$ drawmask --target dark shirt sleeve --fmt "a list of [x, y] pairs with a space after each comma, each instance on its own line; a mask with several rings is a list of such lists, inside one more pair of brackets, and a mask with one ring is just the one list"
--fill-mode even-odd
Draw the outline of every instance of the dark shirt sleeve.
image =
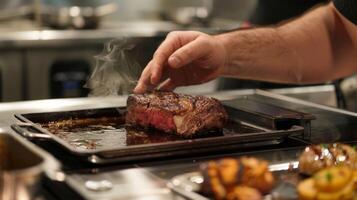
[[250, 18], [250, 23], [258, 25], [268, 25], [275, 24], [293, 17], [296, 17], [302, 14], [307, 10], [316, 5], [320, 3], [326, 3], [330, 1], [326, 0], [258, 0], [257, 4]]
[[356, 25], [357, 25], [357, 0], [333, 0], [335, 6], [339, 12]]

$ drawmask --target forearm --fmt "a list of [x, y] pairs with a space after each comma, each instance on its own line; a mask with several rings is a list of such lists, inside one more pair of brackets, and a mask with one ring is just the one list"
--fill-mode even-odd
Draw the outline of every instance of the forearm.
[[328, 5], [317, 9], [296, 20], [277, 27], [261, 28], [234, 32], [217, 36], [216, 37], [223, 42], [228, 54], [225, 66], [222, 72], [222, 76], [231, 76], [246, 79], [255, 79], [267, 81], [287, 83], [310, 83], [321, 82], [341, 77], [353, 73], [356, 68], [356, 42], [351, 34], [354, 30], [347, 30], [345, 22], [341, 22], [341, 16], [337, 15], [332, 5]]

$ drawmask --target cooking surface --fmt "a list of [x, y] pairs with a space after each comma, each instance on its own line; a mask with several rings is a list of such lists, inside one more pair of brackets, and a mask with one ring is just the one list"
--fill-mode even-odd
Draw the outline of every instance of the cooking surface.
[[[145, 129], [135, 126], [130, 126], [125, 124], [125, 107], [115, 108], [95, 109], [55, 112], [33, 113], [14, 115], [27, 125], [13, 125], [14, 130], [26, 137], [35, 140], [47, 137], [51, 140], [59, 144], [83, 161], [98, 164], [103, 164], [154, 159], [157, 158], [171, 158], [175, 156], [192, 156], [204, 153], [212, 153], [220, 150], [241, 149], [278, 144], [284, 141], [287, 137], [294, 136], [298, 136], [303, 137], [310, 128], [300, 126], [301, 122], [294, 119], [290, 121], [290, 116], [300, 116], [300, 113], [290, 110], [280, 109], [278, 118], [271, 116], [270, 112], [266, 114], [263, 103], [258, 103], [259, 105], [254, 107], [250, 106], [244, 111], [250, 115], [249, 120], [238, 113], [239, 109], [233, 106], [225, 105], [226, 109], [229, 114], [229, 121], [222, 130], [213, 129], [197, 133], [191, 138], [180, 138], [173, 134], [164, 133], [151, 128]], [[275, 127], [260, 127], [254, 122], [263, 121], [262, 116], [267, 117], [274, 125], [276, 119], [284, 119], [287, 123], [283, 129], [267, 129]], [[289, 118], [284, 118], [286, 112]], [[221, 102], [226, 105], [226, 100]], [[239, 99], [231, 101], [239, 101]], [[306, 124], [310, 124], [309, 120]]]
[[[247, 149], [238, 151], [234, 150], [226, 151], [219, 151], [209, 154], [181, 157], [175, 157], [171, 159], [158, 159], [150, 161], [134, 162], [130, 162], [117, 165], [112, 165], [104, 166], [100, 168], [79, 162], [75, 157], [71, 157], [69, 153], [62, 150], [55, 143], [46, 141], [34, 141], [38, 146], [48, 151], [61, 161], [64, 169], [66, 173], [72, 174], [78, 178], [77, 180], [88, 180], [94, 177], [101, 179], [102, 173], [106, 173], [106, 176], [120, 172], [124, 169], [129, 168], [139, 168], [149, 172], [160, 179], [168, 180], [176, 175], [196, 170], [199, 163], [211, 159], [226, 157], [236, 157], [242, 155], [251, 155], [265, 158], [272, 162], [288, 161], [295, 159], [307, 144], [302, 141], [291, 139], [287, 139], [282, 144], [259, 147], [254, 147]], [[210, 95], [222, 100], [226, 100], [235, 98], [246, 95], [253, 96], [259, 100], [276, 105], [313, 114], [317, 119], [312, 122], [312, 137], [307, 143], [333, 142], [337, 141], [348, 142], [357, 141], [356, 135], [357, 129], [357, 114], [342, 111], [318, 105], [265, 92], [249, 90], [247, 91], [235, 91], [218, 93]], [[95, 108], [116, 107], [124, 106], [126, 97], [112, 97], [110, 98], [70, 99], [60, 100], [55, 100], [35, 101], [16, 103], [5, 103], [0, 109], [0, 125], [3, 131], [9, 131], [15, 133], [10, 129], [10, 125], [18, 121], [13, 116], [14, 114], [44, 112], [49, 112]], [[45, 187], [50, 191], [55, 193], [61, 191], [59, 195], [54, 195], [57, 199], [64, 199], [60, 196], [65, 196], [70, 194], [69, 190], [61, 190], [54, 182], [49, 182]], [[77, 182], [79, 187], [83, 187], [82, 182]], [[179, 199], [177, 196], [170, 199]], [[132, 193], [128, 191], [127, 195]], [[120, 199], [120, 193], [117, 193]]]
[[[138, 127], [129, 126], [125, 125], [124, 114], [126, 108], [108, 108], [106, 109], [87, 110], [64, 112], [44, 113], [26, 114], [22, 115], [27, 119], [34, 123], [39, 125], [46, 130], [62, 139], [76, 149], [94, 149], [99, 150], [111, 148], [118, 148], [136, 145], [172, 142], [186, 139], [175, 135], [164, 133], [154, 129], [145, 129]], [[243, 124], [232, 121], [230, 121], [222, 131], [217, 130], [199, 134], [199, 135], [194, 138], [203, 138], [228, 135], [264, 132], [264, 130], [259, 129]], [[195, 139], [193, 138], [185, 138], [188, 139]]]

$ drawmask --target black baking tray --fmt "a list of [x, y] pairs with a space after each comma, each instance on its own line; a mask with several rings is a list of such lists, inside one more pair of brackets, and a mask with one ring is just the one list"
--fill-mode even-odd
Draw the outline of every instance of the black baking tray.
[[[12, 125], [13, 129], [24, 136], [30, 139], [37, 140], [41, 139], [54, 141], [73, 154], [78, 156], [88, 162], [101, 164], [115, 162], [149, 159], [154, 158], [184, 155], [190, 155], [196, 153], [200, 153], [213, 152], [219, 150], [236, 149], [242, 147], [278, 144], [282, 142], [284, 138], [291, 136], [304, 136], [308, 132], [307, 127], [301, 126], [303, 120], [305, 124], [311, 120], [311, 116], [298, 120], [295, 118], [291, 119], [291, 114], [295, 111], [289, 110], [289, 118], [284, 119], [286, 124], [277, 129], [259, 124], [255, 124], [252, 116], [256, 116], [256, 122], [268, 117], [274, 124], [274, 116], [270, 116], [269, 112], [264, 114], [264, 109], [260, 111], [255, 108], [250, 107], [243, 111], [254, 113], [247, 118], [243, 115], [237, 114], [242, 112], [243, 108], [237, 108], [231, 105], [230, 102], [223, 102], [229, 115], [230, 121], [221, 131], [216, 131], [204, 132], [194, 138], [182, 138], [172, 135], [167, 134], [151, 129], [139, 129], [135, 127], [125, 126], [124, 121], [125, 107], [119, 107], [56, 112], [19, 114], [14, 116], [22, 122]], [[51, 122], [61, 122], [61, 130], [59, 131], [48, 125]], [[81, 126], [74, 126], [70, 122], [77, 121], [83, 122]], [[281, 114], [275, 120], [282, 120]], [[301, 113], [296, 111], [296, 116], [301, 116]], [[265, 107], [261, 102], [260, 108]], [[280, 108], [282, 113], [285, 110]]]

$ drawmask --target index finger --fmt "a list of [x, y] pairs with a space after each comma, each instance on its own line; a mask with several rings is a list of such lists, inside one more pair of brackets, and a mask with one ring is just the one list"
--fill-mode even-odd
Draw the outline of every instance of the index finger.
[[172, 32], [168, 34], [166, 38], [158, 48], [154, 54], [153, 58], [150, 63], [151, 67], [152, 67], [151, 72], [151, 84], [156, 85], [160, 82], [162, 74], [163, 68], [167, 62], [168, 58], [178, 49], [181, 47], [180, 42], [179, 36], [180, 32]]
[[134, 89], [134, 93], [143, 93], [147, 91], [147, 90], [151, 85], [149, 78], [150, 78], [151, 71], [150, 62], [147, 67], [143, 70], [141, 75], [135, 88]]

